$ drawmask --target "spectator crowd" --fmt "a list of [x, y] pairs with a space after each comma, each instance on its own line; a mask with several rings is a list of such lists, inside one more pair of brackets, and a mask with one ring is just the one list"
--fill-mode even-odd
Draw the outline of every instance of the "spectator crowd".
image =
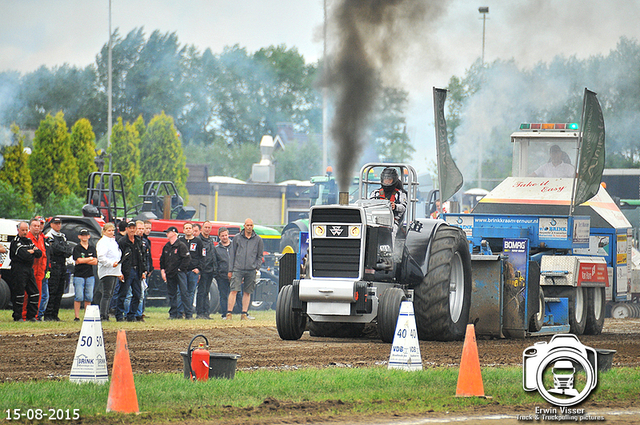
[[[80, 311], [93, 304], [99, 306], [101, 321], [108, 321], [112, 316], [117, 321], [144, 322], [148, 280], [154, 270], [149, 236], [152, 229], [151, 221], [120, 221], [117, 226], [109, 222], [103, 226], [101, 238], [95, 244], [88, 229], [80, 229], [76, 240], [70, 241], [62, 231], [62, 217], [55, 217], [50, 220], [47, 234], [42, 234], [46, 221], [39, 216], [28, 221], [18, 223], [16, 236], [10, 245], [8, 254], [11, 261], [11, 276], [9, 280], [14, 321], [60, 321], [59, 310], [66, 286], [71, 276], [74, 289], [74, 321], [80, 321]], [[168, 242], [163, 246], [160, 261], [160, 275], [167, 286], [167, 296], [170, 307], [169, 319], [210, 319], [209, 294], [213, 284], [218, 289], [220, 297], [220, 315], [223, 320], [232, 319], [234, 313], [241, 313], [240, 320], [251, 320], [248, 310], [257, 275], [263, 260], [263, 241], [253, 230], [253, 220], [247, 219], [241, 232], [232, 240], [226, 227], [219, 227], [217, 239], [211, 234], [213, 224], [207, 220], [203, 224], [184, 222], [181, 236], [177, 227], [171, 226], [164, 231]]]

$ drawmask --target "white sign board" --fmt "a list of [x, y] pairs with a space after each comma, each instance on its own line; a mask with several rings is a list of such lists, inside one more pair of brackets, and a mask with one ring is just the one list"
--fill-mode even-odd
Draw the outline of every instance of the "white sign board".
[[70, 382], [80, 383], [85, 382], [93, 382], [103, 384], [108, 381], [108, 374], [103, 335], [100, 318], [99, 307], [91, 305], [87, 307], [70, 375]]
[[409, 371], [422, 370], [422, 362], [414, 313], [413, 303], [409, 301], [403, 301], [401, 304], [388, 365], [388, 369], [400, 369]]

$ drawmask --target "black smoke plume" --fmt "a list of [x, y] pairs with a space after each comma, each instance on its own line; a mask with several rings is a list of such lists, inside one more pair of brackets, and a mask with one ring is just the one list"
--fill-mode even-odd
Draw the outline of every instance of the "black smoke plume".
[[328, 48], [330, 52], [324, 65], [321, 85], [328, 89], [334, 112], [331, 122], [331, 137], [335, 145], [336, 178], [341, 191], [348, 190], [352, 174], [366, 143], [367, 129], [383, 86], [397, 84], [395, 70], [401, 59], [401, 54], [411, 41], [419, 38], [418, 29], [424, 21], [427, 10], [439, 11], [442, 6], [428, 4], [424, 1], [406, 0], [337, 0], [331, 4], [331, 13], [328, 25]]

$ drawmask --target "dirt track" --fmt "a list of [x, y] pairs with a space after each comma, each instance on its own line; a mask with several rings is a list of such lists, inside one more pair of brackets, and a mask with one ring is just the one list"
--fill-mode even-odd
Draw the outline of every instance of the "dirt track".
[[[300, 341], [281, 341], [273, 323], [239, 322], [226, 323], [218, 320], [209, 322], [200, 321], [184, 322], [184, 328], [179, 330], [155, 329], [142, 330], [128, 329], [127, 336], [134, 373], [182, 372], [182, 361], [179, 352], [185, 351], [189, 342], [194, 335], [201, 333], [206, 335], [212, 347], [210, 351], [241, 354], [237, 368], [247, 370], [257, 368], [281, 369], [303, 367], [370, 366], [386, 362], [390, 352], [390, 345], [381, 342], [375, 334], [358, 339], [339, 339], [311, 337], [306, 332]], [[79, 337], [79, 332], [63, 334], [42, 333], [30, 334], [28, 326], [40, 324], [25, 324], [25, 328], [19, 332], [8, 333], [0, 331], [0, 382], [68, 377]], [[599, 336], [581, 336], [581, 342], [592, 347], [618, 350], [614, 358], [614, 366], [640, 366], [640, 319], [606, 319], [604, 333]], [[546, 337], [521, 340], [477, 340], [481, 366], [508, 365], [522, 365], [522, 351], [537, 341], [550, 339]], [[459, 365], [463, 342], [421, 342], [420, 347], [425, 367]], [[110, 371], [115, 349], [116, 330], [104, 329], [106, 351]]]

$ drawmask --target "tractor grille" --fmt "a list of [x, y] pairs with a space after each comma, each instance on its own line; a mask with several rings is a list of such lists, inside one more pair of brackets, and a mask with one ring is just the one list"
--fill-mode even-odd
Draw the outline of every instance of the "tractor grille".
[[356, 278], [359, 276], [360, 254], [360, 239], [322, 238], [314, 238], [312, 241], [312, 276], [317, 278], [320, 277], [335, 277]]
[[[312, 276], [316, 278], [327, 277], [358, 278], [360, 269], [361, 239], [357, 238], [331, 237], [329, 233], [326, 237], [311, 238], [311, 252]], [[311, 213], [311, 223], [320, 223], [340, 226], [352, 224], [358, 224], [362, 222], [360, 209], [352, 208], [314, 208]]]
[[314, 223], [336, 223], [353, 224], [361, 222], [360, 210], [356, 209], [334, 208], [319, 208], [312, 211], [311, 222]]

